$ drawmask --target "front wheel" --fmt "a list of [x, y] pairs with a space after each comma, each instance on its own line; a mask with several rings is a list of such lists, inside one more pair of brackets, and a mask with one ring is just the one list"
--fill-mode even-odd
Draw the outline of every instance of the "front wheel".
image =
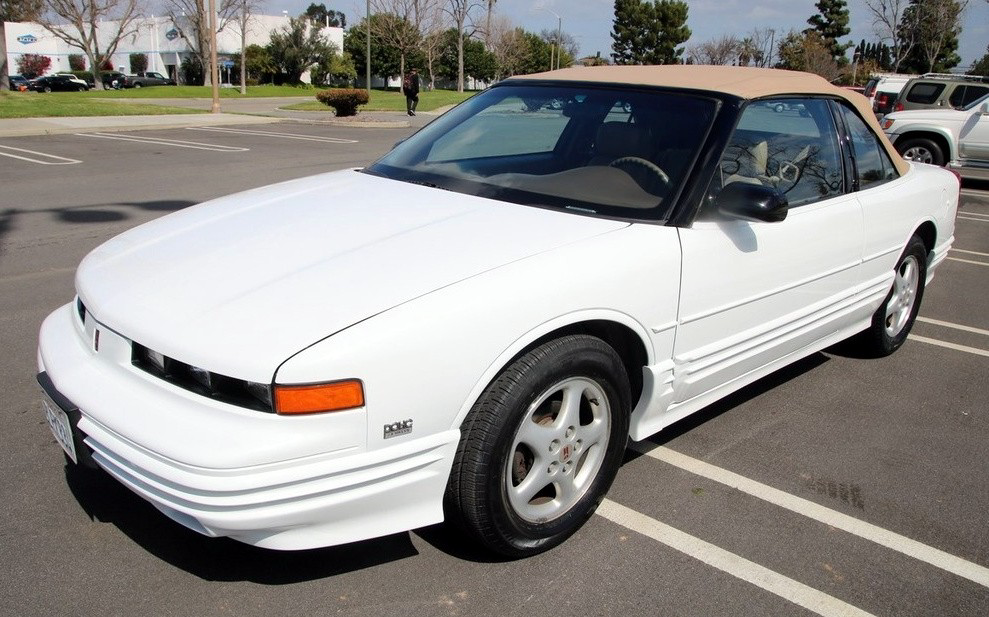
[[901, 143], [897, 142], [897, 150], [901, 155], [905, 159], [933, 165], [944, 166], [946, 162], [946, 158], [942, 149], [937, 143], [930, 139], [926, 138], [917, 137], [906, 139]]
[[890, 355], [904, 343], [915, 321], [922, 301], [927, 271], [927, 248], [919, 237], [913, 236], [908, 243], [895, 268], [892, 288], [883, 304], [874, 313], [870, 327], [859, 335], [858, 342], [863, 351], [872, 356], [879, 357]]
[[465, 421], [447, 492], [447, 512], [490, 550], [512, 557], [530, 556], [556, 546], [582, 526], [599, 505], [618, 471], [627, 442], [630, 410], [630, 386], [624, 367], [615, 350], [599, 338], [585, 335], [571, 335], [545, 343], [510, 364], [480, 397]]
[[135, 83], [133, 87], [137, 89], [142, 88], [142, 84], [139, 82], [137, 83]]

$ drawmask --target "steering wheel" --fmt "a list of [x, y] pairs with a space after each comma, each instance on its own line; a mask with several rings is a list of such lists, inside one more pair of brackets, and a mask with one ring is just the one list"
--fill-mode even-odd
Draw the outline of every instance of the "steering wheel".
[[665, 184], [670, 184], [670, 179], [666, 172], [652, 162], [642, 158], [633, 156], [627, 156], [616, 159], [609, 164], [610, 167], [620, 168], [626, 165], [636, 165], [644, 168], [651, 172]]

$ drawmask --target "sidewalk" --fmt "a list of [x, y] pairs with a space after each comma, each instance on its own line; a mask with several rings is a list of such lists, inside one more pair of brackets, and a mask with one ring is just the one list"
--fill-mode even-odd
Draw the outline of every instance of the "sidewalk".
[[[374, 111], [362, 112], [352, 118], [335, 118], [331, 113], [283, 110], [278, 108], [299, 100], [287, 98], [256, 98], [252, 99], [221, 99], [221, 110], [234, 113], [171, 115], [56, 117], [0, 119], [0, 137], [9, 137], [69, 133], [147, 130], [239, 124], [263, 124], [287, 121], [327, 124], [358, 128], [421, 128], [451, 107], [445, 107], [429, 112], [420, 112], [414, 117], [409, 117], [403, 112]], [[118, 102], [148, 103], [208, 110], [211, 104], [211, 99], [112, 99]]]

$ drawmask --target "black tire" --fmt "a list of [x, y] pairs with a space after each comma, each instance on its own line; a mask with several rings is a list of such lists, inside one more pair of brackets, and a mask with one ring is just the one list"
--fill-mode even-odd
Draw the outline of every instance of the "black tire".
[[[615, 350], [597, 337], [576, 334], [545, 343], [512, 362], [484, 392], [465, 419], [445, 499], [448, 516], [492, 551], [511, 557], [526, 557], [555, 547], [580, 528], [594, 512], [611, 485], [621, 463], [628, 438], [630, 407], [630, 384], [622, 362]], [[547, 448], [530, 447], [527, 433], [538, 433]], [[564, 410], [562, 399], [569, 394], [579, 403]], [[538, 488], [545, 483], [532, 498], [521, 495], [527, 487]]]
[[133, 87], [136, 88], [141, 88], [143, 87], [141, 83], [140, 82], [136, 82]]
[[[925, 287], [928, 257], [926, 246], [918, 236], [912, 236], [896, 265], [894, 283], [886, 299], [874, 314], [869, 328], [858, 335], [856, 341], [860, 350], [866, 355], [873, 357], [882, 357], [890, 355], [902, 346], [910, 332], [920, 308]], [[905, 302], [909, 302], [908, 306], [896, 310], [896, 306]], [[893, 314], [890, 314], [891, 303], [895, 303]], [[915, 277], [915, 284], [909, 281]]]
[[45, 86], [43, 89], [44, 92], [48, 93], [52, 92], [52, 88], [49, 86]]
[[79, 86], [77, 89], [77, 91], [82, 92], [84, 92], [88, 90], [88, 88], [84, 86]]
[[922, 137], [915, 137], [896, 142], [896, 150], [906, 159], [940, 166], [944, 166], [946, 162], [946, 158], [941, 146], [934, 141], [930, 139]]

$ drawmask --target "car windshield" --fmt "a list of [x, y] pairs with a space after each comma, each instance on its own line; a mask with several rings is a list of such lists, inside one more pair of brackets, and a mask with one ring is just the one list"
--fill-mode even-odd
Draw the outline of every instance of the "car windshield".
[[663, 219], [705, 139], [717, 108], [716, 99], [682, 93], [583, 86], [555, 86], [506, 84], [489, 89], [448, 112], [364, 170], [370, 174], [521, 204], [638, 219]]

